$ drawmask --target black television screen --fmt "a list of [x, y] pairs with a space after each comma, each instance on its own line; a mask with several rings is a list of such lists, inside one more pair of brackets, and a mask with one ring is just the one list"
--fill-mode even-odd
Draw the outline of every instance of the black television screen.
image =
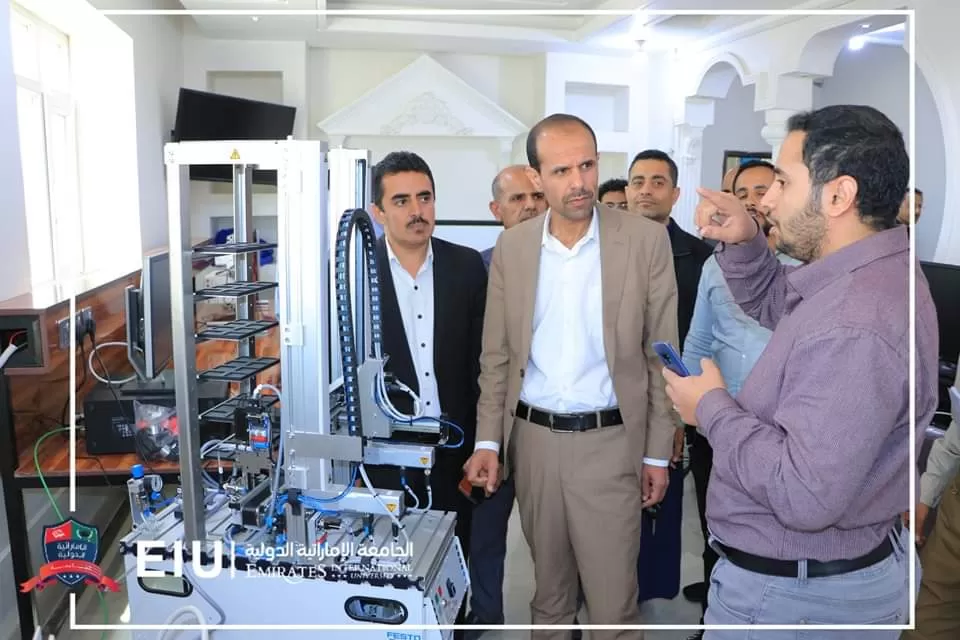
[[[172, 138], [174, 142], [189, 141], [255, 140], [283, 140], [292, 134], [296, 112], [294, 107], [185, 88], [180, 88], [177, 112]], [[228, 165], [194, 165], [190, 167], [190, 180], [232, 182], [232, 167]], [[254, 170], [253, 182], [258, 184], [277, 185], [276, 170]]]
[[921, 262], [921, 268], [928, 282], [930, 290], [937, 312], [940, 335], [940, 359], [949, 363], [957, 363], [960, 351], [960, 292], [960, 266], [951, 265], [928, 262]]

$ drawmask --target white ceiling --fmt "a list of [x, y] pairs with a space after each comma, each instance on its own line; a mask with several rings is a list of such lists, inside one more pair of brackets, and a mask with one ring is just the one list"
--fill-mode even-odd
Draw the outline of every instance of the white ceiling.
[[[301, 40], [313, 47], [464, 52], [508, 54], [553, 51], [579, 51], [627, 55], [638, 50], [638, 40], [648, 49], [696, 45], [707, 46], [733, 33], [744, 35], [761, 23], [760, 16], [724, 16], [648, 15], [644, 11], [705, 10], [771, 10], [796, 8], [796, 0], [157, 0], [156, 5], [179, 6], [189, 11], [214, 11], [220, 15], [190, 15], [198, 31], [206, 37], [251, 40]], [[804, 3], [804, 8], [832, 8], [844, 5], [849, 0], [815, 0]], [[124, 8], [124, 0], [93, 0], [101, 8]], [[529, 15], [479, 15], [491, 11], [523, 11]], [[620, 15], [584, 15], [580, 12], [600, 10], [624, 13]], [[434, 14], [403, 15], [403, 10], [418, 10]], [[355, 12], [349, 15], [339, 14], [316, 15], [323, 10], [334, 12]], [[876, 39], [890, 40], [890, 34], [879, 34]], [[769, 19], [763, 21], [763, 29], [772, 26]], [[225, 15], [238, 10], [247, 15]], [[280, 15], [284, 11], [301, 13], [297, 15]], [[554, 15], [535, 15], [540, 10]], [[464, 9], [475, 13], [453, 13]], [[393, 11], [394, 15], [376, 14]]]

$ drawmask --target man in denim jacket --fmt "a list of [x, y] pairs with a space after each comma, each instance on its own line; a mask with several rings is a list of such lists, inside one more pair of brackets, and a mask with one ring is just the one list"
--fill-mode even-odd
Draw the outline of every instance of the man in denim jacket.
[[[693, 375], [701, 375], [701, 358], [712, 358], [720, 369], [730, 394], [735, 396], [762, 353], [772, 333], [744, 313], [734, 300], [715, 257], [711, 256], [703, 265], [693, 317], [683, 347], [682, 360]], [[717, 560], [716, 552], [705, 542], [708, 538], [705, 513], [707, 488], [712, 466], [712, 451], [704, 436], [688, 431], [690, 442], [690, 467], [694, 475], [701, 526], [705, 541], [703, 554], [704, 582], [687, 586], [683, 592], [689, 599], [700, 602], [706, 611], [706, 593], [711, 572]], [[761, 224], [771, 249], [784, 264], [799, 264], [797, 260], [775, 251], [776, 241], [771, 235], [771, 226], [759, 204], [775, 177], [772, 164], [762, 161], [752, 161], [740, 166], [733, 180], [732, 190]], [[702, 637], [702, 632], [697, 632], [689, 638], [694, 640]]]

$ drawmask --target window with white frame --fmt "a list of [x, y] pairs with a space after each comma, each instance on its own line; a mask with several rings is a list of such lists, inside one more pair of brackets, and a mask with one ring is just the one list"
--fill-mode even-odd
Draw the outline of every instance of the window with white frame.
[[31, 276], [33, 286], [53, 281], [65, 282], [80, 276], [84, 271], [79, 196], [75, 107], [71, 95], [71, 68], [68, 36], [14, 5], [11, 5], [12, 52], [16, 82], [18, 124]]

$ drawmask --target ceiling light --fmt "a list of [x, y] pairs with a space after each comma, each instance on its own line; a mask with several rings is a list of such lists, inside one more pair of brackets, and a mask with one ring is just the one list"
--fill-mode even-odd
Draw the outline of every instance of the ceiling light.
[[259, 21], [259, 17], [257, 16], [252, 16], [251, 18], [253, 22], [257, 22]]
[[864, 23], [866, 24], [861, 24], [861, 28], [866, 29], [870, 27], [870, 24], [868, 23]]
[[848, 48], [853, 51], [857, 51], [863, 48], [866, 43], [866, 39], [862, 36], [855, 36], [849, 39]]

